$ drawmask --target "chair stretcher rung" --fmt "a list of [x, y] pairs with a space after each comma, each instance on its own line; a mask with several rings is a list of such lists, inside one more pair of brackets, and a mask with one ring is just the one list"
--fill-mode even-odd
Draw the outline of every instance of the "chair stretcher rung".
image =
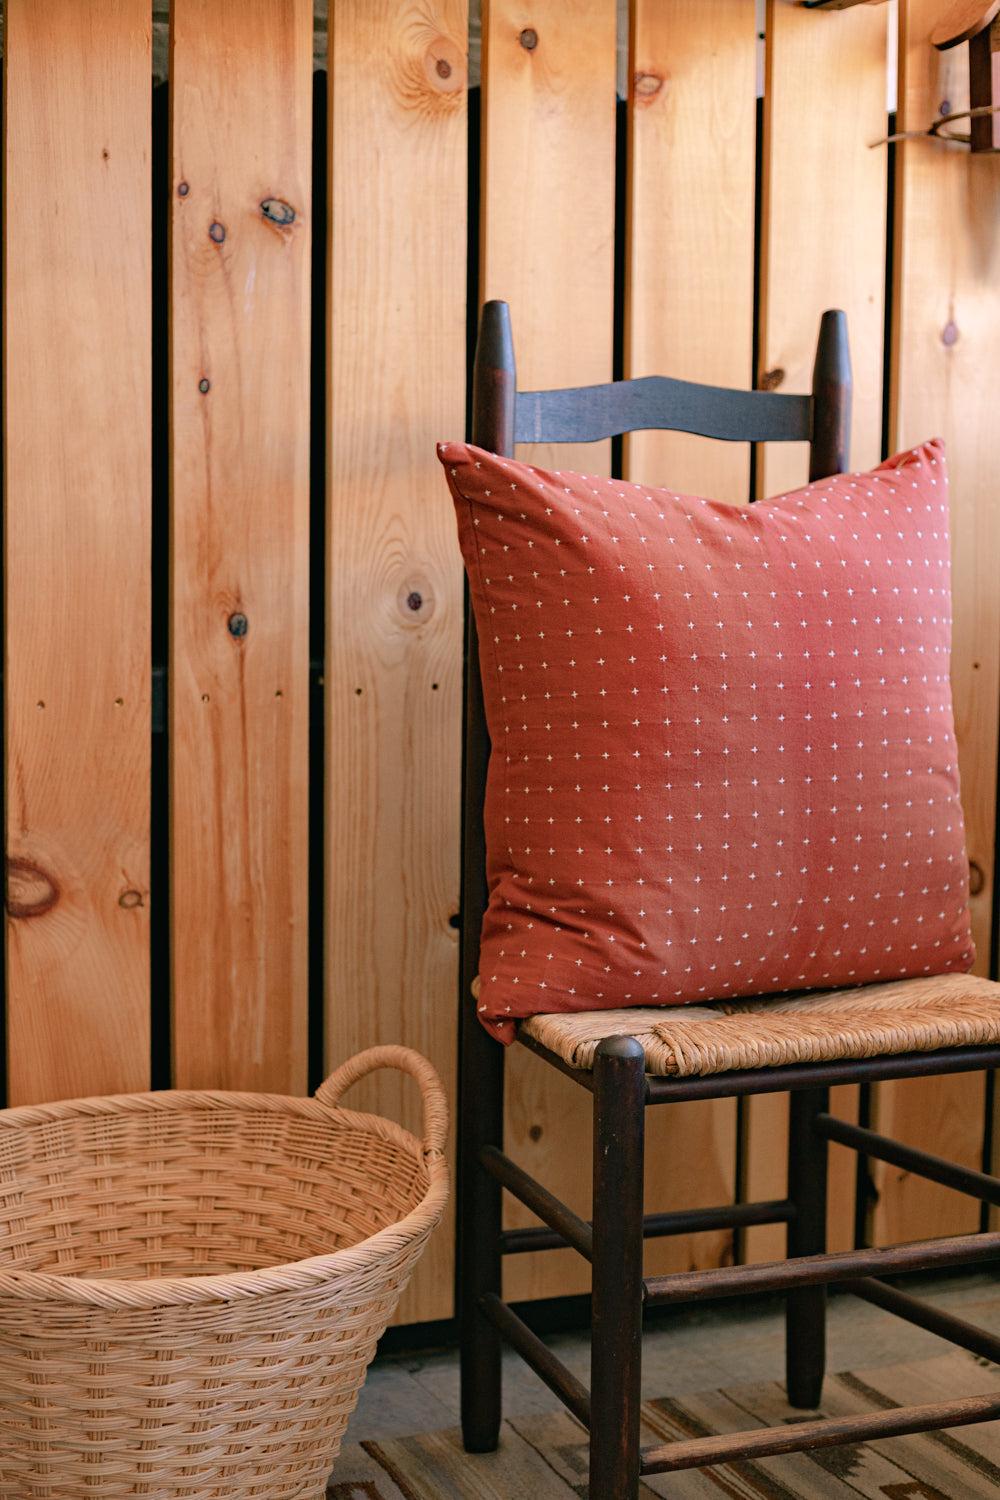
[[577, 1215], [496, 1147], [486, 1145], [479, 1153], [479, 1162], [501, 1185], [528, 1207], [557, 1234], [562, 1242], [574, 1248], [587, 1260], [591, 1260], [593, 1253], [593, 1233], [591, 1225]]
[[992, 1334], [892, 1286], [872, 1278], [861, 1278], [844, 1283], [844, 1290], [913, 1324], [934, 1333], [956, 1345], [1000, 1365], [1000, 1335]]
[[[789, 1200], [772, 1200], [645, 1215], [643, 1223], [643, 1238], [648, 1239], [742, 1227], [789, 1222], [794, 1216], [794, 1207]], [[506, 1230], [501, 1235], [502, 1254], [518, 1254], [566, 1247], [567, 1241], [558, 1231], [534, 1227]]]
[[776, 1428], [765, 1428], [679, 1441], [645, 1449], [641, 1452], [641, 1472], [645, 1474], [667, 1472], [725, 1462], [875, 1440], [898, 1435], [970, 1424], [1000, 1417], [1000, 1392], [992, 1395], [970, 1397], [929, 1405], [899, 1408], [871, 1414], [806, 1421]]
[[525, 1361], [569, 1408], [586, 1427], [590, 1426], [591, 1408], [590, 1393], [571, 1371], [557, 1358], [547, 1346], [499, 1297], [491, 1293], [478, 1300], [480, 1309]]
[[647, 1278], [645, 1282], [646, 1304], [702, 1300], [837, 1282], [865, 1276], [879, 1276], [933, 1266], [974, 1264], [1000, 1255], [1000, 1232], [912, 1242], [901, 1246], [847, 1251], [751, 1265], [735, 1266]]
[[829, 1140], [842, 1144], [864, 1155], [880, 1160], [974, 1197], [995, 1206], [1000, 1206], [1000, 1178], [959, 1165], [939, 1156], [903, 1144], [872, 1130], [839, 1119], [829, 1114], [820, 1114], [816, 1121], [816, 1129]]

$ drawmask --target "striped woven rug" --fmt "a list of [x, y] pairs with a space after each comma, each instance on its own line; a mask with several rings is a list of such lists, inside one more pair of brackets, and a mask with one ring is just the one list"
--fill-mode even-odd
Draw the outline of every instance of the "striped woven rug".
[[[653, 1477], [643, 1483], [641, 1496], [694, 1500], [859, 1500], [996, 1500], [1000, 1493], [1000, 1421], [943, 1432], [887, 1439], [861, 1446], [848, 1446]], [[465, 1455], [457, 1428], [410, 1437], [344, 1445], [330, 1480], [327, 1500], [575, 1500], [587, 1500], [584, 1432], [570, 1415], [559, 1412], [520, 1417], [503, 1424], [500, 1447], [494, 1455]], [[962, 1352], [952, 1352], [937, 1359], [827, 1377], [821, 1415], [832, 1416], [995, 1391], [1000, 1383], [1000, 1368]], [[645, 1403], [644, 1443], [739, 1429], [804, 1417], [788, 1406], [779, 1384], [764, 1383]]]

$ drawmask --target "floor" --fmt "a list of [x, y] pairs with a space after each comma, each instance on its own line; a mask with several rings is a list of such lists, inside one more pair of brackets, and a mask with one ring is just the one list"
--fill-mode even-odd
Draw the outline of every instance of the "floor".
[[[643, 1398], [675, 1395], [783, 1377], [783, 1314], [777, 1298], [764, 1301], [697, 1308], [677, 1313], [648, 1332], [644, 1340]], [[411, 1435], [454, 1426], [458, 1420], [458, 1359], [454, 1349], [378, 1357], [372, 1365], [343, 1441], [363, 1441]], [[952, 1347], [940, 1339], [848, 1295], [832, 1294], [829, 1307], [827, 1369], [838, 1372], [935, 1357]], [[977, 1272], [931, 1284], [908, 1283], [907, 1290], [981, 1327], [1000, 1334], [1000, 1273]], [[504, 1411], [511, 1417], [556, 1409], [560, 1402], [514, 1353], [506, 1352], [504, 1368]], [[583, 1334], [558, 1334], [547, 1341], [582, 1380], [588, 1380], [588, 1350]]]

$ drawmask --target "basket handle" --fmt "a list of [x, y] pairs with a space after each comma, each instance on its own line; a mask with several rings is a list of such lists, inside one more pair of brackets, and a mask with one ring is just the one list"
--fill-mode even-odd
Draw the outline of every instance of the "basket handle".
[[351, 1085], [368, 1074], [382, 1068], [395, 1068], [410, 1073], [419, 1085], [423, 1099], [424, 1113], [424, 1145], [426, 1153], [442, 1154], [444, 1148], [448, 1125], [447, 1099], [439, 1077], [432, 1064], [418, 1052], [400, 1045], [381, 1045], [364, 1050], [341, 1064], [315, 1091], [315, 1099], [327, 1107], [336, 1108], [342, 1096]]

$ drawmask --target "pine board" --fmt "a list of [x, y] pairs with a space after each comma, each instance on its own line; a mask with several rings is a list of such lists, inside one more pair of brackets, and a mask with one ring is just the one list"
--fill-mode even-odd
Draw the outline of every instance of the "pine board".
[[[761, 319], [759, 374], [760, 386], [792, 392], [809, 392], [821, 315], [826, 308], [843, 308], [847, 315], [853, 378], [851, 468], [868, 468], [881, 459], [887, 150], [872, 145], [886, 136], [886, 73], [887, 11], [867, 4], [844, 11], [818, 12], [771, 0], [767, 9], [763, 168]], [[808, 481], [807, 445], [773, 444], [764, 446], [760, 467], [760, 494], [773, 496]]]
[[[340, 0], [330, 6], [331, 106], [328, 409], [329, 455], [328, 526], [326, 848], [326, 1049], [330, 1065], [375, 1042], [404, 1042], [431, 1058], [454, 1098], [457, 931], [449, 921], [458, 910], [460, 789], [462, 578], [451, 500], [435, 452], [436, 441], [462, 436], [465, 422], [467, 153], [466, 10], [465, 0]], [[424, 1257], [398, 1314], [404, 1322], [452, 1315], [451, 1230], [442, 1226]], [[418, 1123], [407, 1088], [385, 1073], [352, 1091], [360, 1106]]]
[[[482, 299], [499, 298], [510, 303], [519, 388], [536, 389], [609, 381], [612, 375], [614, 242], [616, 25], [614, 0], [545, 0], [531, 7], [522, 0], [487, 0], [483, 7], [483, 68], [480, 233], [480, 282]], [[505, 1144], [512, 1157], [566, 1186], [572, 1201], [589, 1204], [589, 1154], [573, 1147], [590, 1136], [590, 1098], [580, 1090], [552, 1079], [551, 1072], [517, 1047], [507, 1054]], [[516, 1257], [505, 1267], [507, 1293], [516, 1300], [584, 1289], [589, 1273], [573, 1254]], [[610, 473], [610, 442], [575, 445], [518, 445], [517, 457], [546, 467]], [[536, 1222], [510, 1199], [505, 1210], [510, 1226]]]
[[8, 0], [4, 16], [5, 117], [4, 172], [5, 691], [7, 880], [8, 1096], [11, 1104], [149, 1087], [150, 435], [150, 20], [142, 0], [112, 0], [98, 8], [69, 0]]
[[[626, 298], [626, 374], [633, 377], [657, 374], [743, 389], [752, 383], [756, 28], [754, 0], [634, 0], [630, 66], [629, 210]], [[740, 502], [749, 496], [749, 452], [746, 445], [715, 443], [686, 434], [646, 433], [627, 441], [627, 475], [681, 492]]]
[[172, 359], [171, 487], [171, 891], [174, 1079], [177, 1086], [303, 1092], [306, 1084], [309, 371], [312, 9], [307, 0], [176, 0], [171, 9], [171, 323]]
[[[631, 376], [659, 374], [743, 388], [750, 386], [752, 363], [754, 146], [756, 29], [753, 0], [723, 0], [709, 8], [686, 0], [635, 0], [632, 10], [629, 75], [628, 221], [626, 238], [625, 373]], [[730, 1203], [736, 1191], [736, 1108], [731, 1100], [651, 1110], [647, 1116], [647, 1178], [651, 1211]], [[744, 501], [748, 495], [749, 452], [746, 446], [715, 443], [681, 434], [641, 433], [626, 440], [626, 473], [631, 477], [685, 492]], [[646, 1246], [649, 1273], [723, 1263], [732, 1255], [732, 1234], [718, 1232], [666, 1238]]]
[[[759, 387], [792, 392], [809, 392], [821, 314], [829, 306], [846, 310], [854, 379], [851, 462], [856, 468], [877, 463], [881, 456], [881, 408], [887, 177], [885, 148], [871, 150], [871, 143], [886, 134], [886, 12], [867, 5], [840, 12], [815, 12], [770, 0], [766, 12], [762, 164]], [[747, 1180], [749, 1196], [771, 1197], [784, 1192], [788, 1101], [763, 1096], [747, 1100]], [[756, 486], [760, 495], [773, 495], [808, 482], [808, 447], [800, 444], [761, 445]], [[845, 1248], [853, 1244], [854, 1180], [850, 1157], [835, 1146], [830, 1155], [830, 1247]], [[784, 1230], [770, 1227], [747, 1231], [747, 1258], [760, 1261], [783, 1253]], [[856, 1119], [856, 1100], [837, 1090], [848, 1116]]]
[[[499, 298], [510, 303], [519, 387], [528, 391], [611, 380], [614, 252], [616, 21], [616, 0], [483, 0], [481, 300]], [[610, 443], [574, 445], [519, 445], [517, 457], [543, 466], [598, 473], [610, 473]]]
[[[896, 245], [891, 405], [893, 447], [902, 447], [939, 433], [948, 445], [952, 520], [953, 628], [952, 675], [968, 852], [982, 876], [982, 886], [971, 902], [979, 972], [988, 971], [995, 821], [1000, 614], [996, 562], [1000, 541], [1000, 521], [995, 498], [995, 404], [991, 391], [1000, 332], [1000, 155], [972, 155], [966, 147], [913, 138], [897, 146]], [[978, 1167], [982, 1142], [983, 1080], [973, 1075], [880, 1087], [879, 1126], [915, 1143]], [[967, 107], [967, 47], [939, 53], [928, 42], [939, 8], [932, 0], [900, 0], [899, 130], [924, 130], [948, 99], [953, 113]], [[919, 1198], [912, 1180], [883, 1170], [874, 1230], [879, 1240], [959, 1232], [978, 1225], [978, 1206], [923, 1184]]]

